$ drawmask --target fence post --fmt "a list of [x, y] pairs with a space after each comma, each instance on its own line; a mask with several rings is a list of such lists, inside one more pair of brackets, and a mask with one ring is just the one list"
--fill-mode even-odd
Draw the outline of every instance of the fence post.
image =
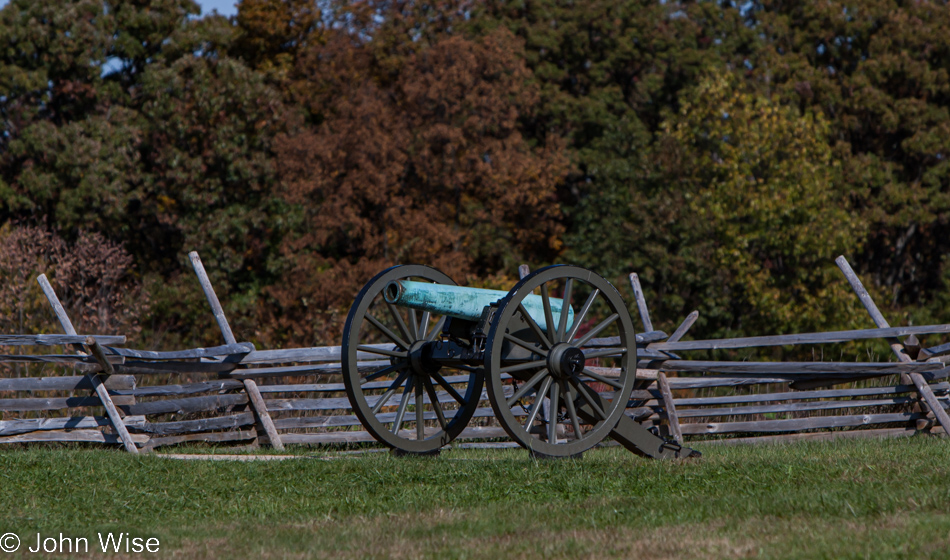
[[[222, 307], [211, 285], [210, 281], [197, 252], [193, 251], [189, 253], [189, 257], [203, 291], [214, 315], [216, 321], [227, 344], [236, 344], [236, 340], [228, 323]], [[261, 426], [267, 435], [273, 447], [278, 450], [283, 450], [284, 446], [273, 422], [267, 410], [266, 405], [256, 384], [253, 380], [245, 379], [243, 383], [251, 405]]]
[[[125, 448], [129, 453], [138, 454], [138, 449], [131, 437], [118, 410], [115, 406], [99, 374], [86, 374], [104, 407], [114, 429], [119, 436]], [[66, 334], [75, 336], [77, 333], [66, 312], [45, 275], [41, 274], [37, 279], [55, 314]], [[106, 376], [113, 373], [113, 369], [94, 338], [90, 337], [86, 341], [94, 356], [98, 360]], [[84, 351], [82, 345], [74, 343], [73, 348], [80, 351]]]
[[683, 444], [683, 438], [670, 386], [666, 375], [662, 372], [658, 372], [657, 377], [657, 381], [664, 403], [664, 410], [669, 426], [670, 436], [679, 444]]
[[[889, 328], [889, 324], [883, 316], [844, 256], [836, 258], [836, 263], [842, 271], [878, 328]], [[932, 411], [943, 428], [946, 434], [950, 435], [950, 418], [937, 399], [929, 385], [920, 373], [910, 373], [909, 377], [917, 389], [920, 396]], [[911, 358], [904, 350], [904, 346], [896, 338], [891, 340], [890, 346], [900, 362], [913, 362]]]
[[629, 278], [630, 284], [632, 288], [644, 328], [645, 332], [652, 332], [654, 329], [647, 304], [645, 298], [637, 273], [630, 273]]

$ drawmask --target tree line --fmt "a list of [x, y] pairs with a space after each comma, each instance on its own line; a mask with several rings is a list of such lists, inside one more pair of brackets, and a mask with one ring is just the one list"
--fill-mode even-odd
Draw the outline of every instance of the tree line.
[[[950, 7], [947, 2], [847, 1], [796, 2], [556, 1], [382, 1], [242, 0], [235, 17], [205, 16], [192, 0], [11, 0], [0, 12], [0, 270], [5, 286], [44, 270], [85, 309], [91, 327], [133, 329], [152, 347], [214, 342], [201, 293], [187, 266], [187, 251], [199, 250], [237, 332], [267, 346], [336, 344], [349, 303], [367, 278], [392, 263], [433, 264], [463, 284], [508, 289], [516, 279], [518, 264], [573, 263], [593, 269], [620, 285], [629, 271], [639, 272], [659, 328], [671, 329], [693, 308], [702, 312], [695, 332], [714, 337], [870, 326], [832, 261], [847, 254], [894, 322], [950, 321]], [[27, 297], [7, 289], [0, 312], [8, 325], [22, 324]], [[115, 271], [76, 279], [79, 270], [100, 271], [107, 262]], [[99, 296], [84, 292], [97, 278], [108, 285]]]

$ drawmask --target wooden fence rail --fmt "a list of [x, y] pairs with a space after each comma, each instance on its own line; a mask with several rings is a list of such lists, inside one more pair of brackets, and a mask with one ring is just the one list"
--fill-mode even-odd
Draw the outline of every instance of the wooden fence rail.
[[[64, 330], [63, 335], [0, 335], [0, 346], [63, 348], [51, 354], [0, 354], [0, 363], [52, 363], [63, 371], [61, 376], [0, 378], [0, 443], [75, 442], [124, 445], [130, 452], [190, 442], [236, 445], [339, 444], [373, 441], [352, 410], [343, 390], [340, 346], [258, 350], [252, 344], [236, 340], [197, 254], [189, 255], [225, 344], [163, 353], [124, 348], [125, 336], [78, 335], [44, 275], [39, 282]], [[836, 332], [713, 340], [682, 340], [699, 315], [693, 311], [672, 335], [654, 330], [638, 276], [630, 275], [635, 299], [645, 327], [637, 337], [639, 369], [634, 391], [628, 396], [628, 415], [676, 439], [727, 435], [740, 442], [769, 441], [824, 437], [901, 436], [921, 430], [940, 433], [950, 400], [949, 367], [950, 343], [908, 350], [897, 337], [950, 334], [950, 325], [891, 327], [872, 313], [879, 328]], [[673, 353], [801, 344], [824, 344], [883, 338], [894, 345], [896, 362], [742, 362], [687, 359]], [[461, 433], [460, 441], [506, 441], [484, 393], [471, 425]], [[370, 372], [389, 363], [373, 353], [359, 352], [360, 368]], [[610, 339], [591, 339], [590, 348], [616, 345]], [[453, 401], [448, 393], [441, 389], [433, 394], [441, 403]], [[614, 370], [593, 366], [589, 369], [602, 376], [616, 375]], [[450, 376], [447, 384], [466, 384], [469, 376]], [[424, 416], [434, 431], [438, 420], [433, 412]], [[366, 388], [384, 388], [388, 383], [368, 382]]]

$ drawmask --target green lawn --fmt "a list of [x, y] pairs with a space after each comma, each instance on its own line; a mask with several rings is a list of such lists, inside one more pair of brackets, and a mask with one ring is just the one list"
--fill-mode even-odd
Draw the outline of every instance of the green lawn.
[[450, 450], [435, 458], [396, 458], [383, 453], [344, 457], [315, 451], [312, 458], [250, 463], [169, 460], [155, 455], [134, 457], [112, 450], [74, 449], [7, 449], [0, 451], [0, 533], [16, 532], [26, 546], [35, 546], [36, 534], [89, 537], [90, 553], [98, 551], [97, 532], [118, 531], [161, 540], [159, 556], [194, 558], [392, 558], [733, 558], [948, 558], [950, 547], [950, 442], [935, 438], [917, 437], [890, 441], [848, 441], [755, 447], [695, 446], [705, 452], [703, 459], [677, 462], [647, 461], [617, 448], [593, 450], [580, 460], [534, 461], [522, 450]]

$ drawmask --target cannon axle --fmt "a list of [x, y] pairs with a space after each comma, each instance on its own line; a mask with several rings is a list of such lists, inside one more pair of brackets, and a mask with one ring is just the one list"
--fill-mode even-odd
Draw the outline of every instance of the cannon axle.
[[438, 343], [421, 340], [416, 342], [409, 348], [408, 352], [410, 365], [413, 372], [419, 375], [429, 376], [440, 371], [443, 367], [443, 363], [433, 357], [434, 346]]

